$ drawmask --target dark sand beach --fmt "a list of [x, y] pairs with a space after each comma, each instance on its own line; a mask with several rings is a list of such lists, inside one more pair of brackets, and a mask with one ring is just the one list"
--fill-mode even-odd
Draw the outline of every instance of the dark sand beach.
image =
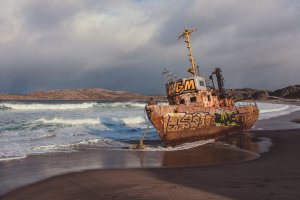
[[[146, 165], [142, 168], [118, 169], [118, 165], [113, 169], [95, 169], [79, 172], [69, 173], [48, 178], [9, 192], [2, 196], [1, 199], [296, 199], [300, 199], [300, 161], [299, 157], [300, 147], [300, 129], [282, 130], [276, 130], [277, 126], [286, 129], [292, 124], [291, 120], [296, 120], [300, 119], [300, 112], [296, 112], [289, 115], [267, 120], [263, 120], [256, 126], [260, 127], [265, 123], [269, 129], [274, 125], [275, 129], [271, 130], [255, 130], [250, 133], [259, 137], [272, 139], [273, 146], [266, 153], [262, 153], [259, 158], [255, 154], [238, 152], [230, 149], [224, 150], [215, 150], [215, 155], [222, 161], [227, 160], [227, 162], [216, 162], [213, 158], [212, 162], [207, 156], [208, 161], [201, 164], [201, 156], [196, 155], [205, 155], [205, 150], [198, 150], [202, 148], [196, 148], [182, 151], [176, 154], [169, 152], [163, 155], [157, 154], [153, 154], [151, 159], [146, 162], [156, 161], [158, 164], [151, 168]], [[59, 159], [64, 160], [68, 163], [67, 154], [59, 154], [48, 157], [52, 159], [58, 159], [60, 155], [64, 155]], [[26, 158], [30, 165], [36, 159], [40, 161], [48, 158], [37, 158], [33, 156], [33, 158]], [[207, 153], [213, 152], [206, 149], [213, 147], [205, 146]], [[230, 159], [221, 159], [228, 155]], [[106, 161], [111, 164], [113, 159]], [[92, 155], [82, 152], [80, 152], [84, 155]], [[15, 175], [21, 174], [22, 170]], [[106, 151], [106, 155], [111, 154]], [[118, 156], [116, 155], [112, 154], [109, 156]]]

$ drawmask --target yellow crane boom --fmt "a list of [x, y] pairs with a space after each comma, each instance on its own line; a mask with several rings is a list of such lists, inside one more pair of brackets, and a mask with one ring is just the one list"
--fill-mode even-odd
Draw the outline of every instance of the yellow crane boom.
[[190, 39], [191, 34], [195, 31], [197, 31], [197, 29], [189, 29], [185, 27], [183, 32], [181, 32], [178, 38], [179, 39], [184, 38], [187, 45], [188, 50], [189, 52], [188, 57], [189, 55], [189, 60], [191, 64], [191, 68], [187, 68], [189, 69], [187, 71], [191, 73], [195, 76], [197, 75], [197, 72], [194, 59], [192, 52], [192, 49]]

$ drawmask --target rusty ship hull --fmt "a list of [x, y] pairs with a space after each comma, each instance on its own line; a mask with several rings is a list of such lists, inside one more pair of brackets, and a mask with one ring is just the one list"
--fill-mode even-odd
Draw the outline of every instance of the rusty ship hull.
[[250, 105], [231, 108], [223, 107], [225, 108], [211, 108], [195, 107], [180, 105], [181, 106], [171, 105], [163, 105], [159, 106], [155, 105], [146, 105], [146, 111], [150, 120], [156, 129], [161, 139], [166, 146], [175, 146], [183, 143], [196, 141], [198, 140], [217, 139], [243, 131], [251, 128], [259, 117], [259, 111], [256, 105]]
[[[180, 78], [168, 71], [163, 72], [165, 77], [166, 95], [169, 105], [158, 105], [153, 99], [149, 101], [145, 108], [149, 119], [156, 129], [159, 135], [166, 146], [175, 146], [182, 143], [208, 139], [212, 138], [216, 139], [245, 130], [250, 129], [258, 119], [259, 111], [256, 103], [236, 107], [233, 96], [226, 91], [224, 85], [224, 80], [221, 68], [218, 67], [213, 71], [208, 80], [201, 74], [192, 54], [192, 49], [190, 39], [191, 34], [198, 29], [188, 29], [185, 27], [184, 31], [180, 34], [179, 38], [184, 38], [187, 46], [189, 59], [191, 66], [187, 67], [187, 72], [193, 75], [191, 76]], [[217, 88], [215, 84], [214, 76], [217, 80]], [[211, 85], [206, 85], [209, 80]]]

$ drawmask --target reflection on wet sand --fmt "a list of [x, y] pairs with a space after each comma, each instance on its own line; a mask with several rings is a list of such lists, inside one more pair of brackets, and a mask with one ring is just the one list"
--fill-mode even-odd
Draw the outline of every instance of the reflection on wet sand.
[[259, 157], [259, 154], [267, 151], [271, 144], [270, 139], [266, 138], [258, 138], [249, 133], [242, 133], [235, 136], [228, 137], [220, 141], [201, 146], [191, 149], [185, 151], [169, 152], [164, 152], [162, 165], [163, 167], [186, 166], [197, 166], [212, 165], [229, 163], [240, 162], [251, 160]]
[[50, 177], [61, 174], [91, 169], [126, 168], [164, 167], [200, 166], [212, 165], [246, 161], [251, 160], [259, 157], [259, 153], [269, 147], [270, 141], [265, 138], [257, 138], [247, 133], [233, 137], [229, 137], [222, 141], [208, 144], [185, 150], [175, 151], [140, 151], [118, 150], [108, 150], [90, 149], [69, 153], [58, 153], [30, 156], [24, 159], [18, 160], [14, 160], [7, 162], [0, 162], [0, 194], [1, 194], [21, 186], [25, 185]]
[[222, 139], [221, 142], [225, 142], [223, 143], [228, 144], [238, 148], [244, 150], [259, 154], [268, 151], [268, 150], [272, 144], [271, 140], [269, 138], [259, 137], [255, 136], [253, 133], [249, 132], [244, 132], [234, 136], [228, 137]]

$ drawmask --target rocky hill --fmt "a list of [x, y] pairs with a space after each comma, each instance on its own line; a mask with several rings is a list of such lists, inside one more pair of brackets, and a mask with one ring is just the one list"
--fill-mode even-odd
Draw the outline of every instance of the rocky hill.
[[244, 88], [242, 89], [231, 89], [226, 91], [229, 95], [233, 97], [235, 101], [238, 101], [250, 99], [263, 100], [268, 98], [269, 96], [270, 91], [266, 90], [261, 90], [248, 88]]
[[[167, 100], [165, 96], [146, 96], [136, 93], [125, 91], [115, 91], [107, 90], [99, 88], [95, 88], [91, 89], [77, 89], [55, 90], [46, 90], [34, 91], [30, 94], [24, 95], [0, 94], [0, 100], [115, 100], [119, 101], [132, 100], [147, 100], [152, 97], [156, 100], [163, 101]], [[228, 89], [226, 92], [230, 95], [237, 101], [245, 100], [249, 99], [264, 100], [276, 100], [280, 98], [287, 99], [300, 99], [300, 85], [295, 85], [293, 86], [288, 86], [288, 87], [273, 91], [253, 89], [249, 88], [237, 89]]]
[[299, 99], [300, 97], [300, 85], [292, 85], [294, 86], [289, 86], [278, 90], [272, 91], [274, 92], [269, 93], [271, 97], [272, 96], [283, 98], [294, 99]]
[[[124, 91], [115, 91], [107, 90], [99, 88], [94, 88], [92, 89], [77, 89], [55, 90], [47, 90], [33, 91], [32, 93], [25, 95], [0, 94], [0, 100], [116, 100], [120, 101], [125, 100], [146, 100], [150, 98], [152, 96], [146, 96], [136, 93]], [[157, 100], [163, 99], [165, 97], [161, 97], [157, 96], [159, 97], [153, 97]]]
[[292, 85], [294, 86], [290, 86], [280, 89], [274, 91], [262, 90], [248, 88], [238, 89], [227, 90], [227, 93], [234, 97], [235, 100], [237, 101], [249, 99], [262, 100], [267, 100], [286, 99], [299, 99], [300, 97], [300, 85]]

